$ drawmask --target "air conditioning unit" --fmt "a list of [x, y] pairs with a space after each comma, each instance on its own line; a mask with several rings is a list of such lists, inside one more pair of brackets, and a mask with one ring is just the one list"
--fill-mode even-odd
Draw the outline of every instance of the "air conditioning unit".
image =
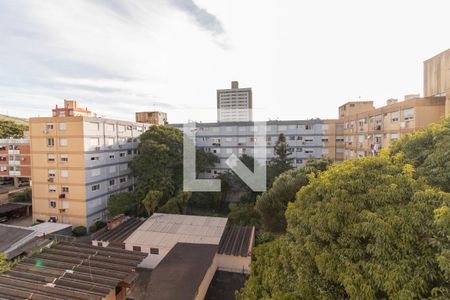
[[64, 199], [65, 198], [65, 194], [63, 193], [59, 195], [59, 199]]

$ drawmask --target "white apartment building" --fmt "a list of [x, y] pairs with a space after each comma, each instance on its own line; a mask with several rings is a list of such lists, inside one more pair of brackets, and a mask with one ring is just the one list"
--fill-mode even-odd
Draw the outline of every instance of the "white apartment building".
[[252, 92], [251, 88], [239, 88], [238, 81], [231, 81], [231, 89], [221, 89], [217, 90], [217, 118], [218, 122], [245, 122], [252, 121]]

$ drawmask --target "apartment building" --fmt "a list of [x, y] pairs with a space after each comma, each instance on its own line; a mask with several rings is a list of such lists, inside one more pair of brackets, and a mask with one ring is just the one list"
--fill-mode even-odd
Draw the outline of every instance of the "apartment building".
[[[280, 134], [283, 133], [290, 150], [292, 159], [293, 166], [297, 168], [305, 164], [308, 159], [318, 159], [329, 157], [338, 161], [342, 161], [344, 149], [343, 140], [343, 136], [336, 136], [336, 132], [340, 130], [335, 121], [331, 120], [311, 119], [311, 120], [270, 121], [263, 123], [259, 122], [231, 122], [209, 123], [196, 123], [196, 146], [204, 151], [213, 153], [220, 158], [220, 162], [212, 169], [207, 171], [207, 177], [213, 177], [229, 169], [228, 165], [225, 162], [232, 153], [239, 157], [246, 155], [256, 158], [261, 164], [271, 160], [275, 157], [274, 149]], [[261, 151], [257, 151], [256, 142], [259, 138], [263, 138], [266, 149], [266, 157]], [[183, 124], [173, 124], [171, 125], [182, 130]], [[266, 130], [265, 135], [261, 130], [264, 123]]]
[[134, 181], [130, 174], [129, 163], [137, 153], [138, 137], [151, 126], [150, 125], [95, 117], [86, 109], [79, 108], [75, 100], [65, 101], [64, 108], [55, 107], [52, 117], [30, 118], [30, 130], [33, 189], [33, 221], [50, 221], [87, 226], [98, 220], [106, 218], [106, 208], [109, 197], [113, 194], [132, 190]]
[[28, 138], [24, 138], [20, 139], [0, 139], [0, 178], [4, 179], [8, 178], [12, 178], [15, 186], [17, 187], [23, 183], [28, 183], [30, 179], [31, 175], [31, 166], [30, 147], [30, 143]]
[[159, 111], [153, 111], [149, 112], [136, 112], [136, 122], [141, 123], [147, 123], [153, 125], [167, 125], [168, 123], [167, 113]]
[[239, 88], [239, 84], [238, 81], [231, 81], [231, 89], [221, 89], [217, 90], [217, 118], [218, 122], [248, 122], [253, 120], [252, 112], [253, 105], [252, 102], [252, 92], [251, 88]]
[[397, 99], [388, 99], [386, 105], [379, 108], [375, 108], [372, 101], [361, 101], [349, 102], [339, 107], [339, 119], [336, 121], [343, 129], [342, 133], [337, 132], [337, 134], [344, 137], [344, 159], [351, 159], [377, 155], [384, 148], [388, 147], [394, 141], [405, 135], [424, 128], [432, 123], [438, 123], [445, 114], [445, 104], [446, 98], [443, 96], [438, 96], [421, 98], [416, 95], [407, 95], [404, 101], [397, 101]]
[[440, 97], [446, 97], [445, 112], [446, 116], [450, 116], [450, 49], [447, 50], [429, 59], [424, 62], [424, 97], [431, 97], [435, 96]]

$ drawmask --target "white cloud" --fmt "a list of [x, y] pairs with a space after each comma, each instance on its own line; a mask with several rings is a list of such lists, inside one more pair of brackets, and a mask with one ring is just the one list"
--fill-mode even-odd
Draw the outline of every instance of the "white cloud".
[[449, 5], [447, 0], [425, 1], [383, 1], [372, 2], [349, 0], [338, 1], [326, 0], [308, 2], [289, 0], [276, 2], [265, 0], [148, 0], [120, 1], [116, 0], [38, 1], [0, 1], [0, 113], [8, 113], [20, 116], [32, 116], [43, 111], [49, 113], [51, 108], [66, 98], [82, 99], [84, 104], [100, 114], [125, 119], [132, 119], [135, 111], [157, 108], [168, 111], [170, 121], [183, 121], [187, 119], [211, 119], [211, 112], [207, 110], [216, 108], [215, 89], [228, 87], [231, 80], [239, 80], [242, 86], [253, 87], [255, 107], [262, 109], [262, 117], [290, 119], [337, 116], [337, 107], [348, 100], [357, 98], [374, 99], [379, 106], [388, 98], [422, 91], [422, 61], [427, 58], [449, 47], [447, 16]]

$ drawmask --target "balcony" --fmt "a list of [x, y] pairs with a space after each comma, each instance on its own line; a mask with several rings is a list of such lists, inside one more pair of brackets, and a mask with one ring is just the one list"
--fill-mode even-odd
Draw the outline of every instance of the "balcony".
[[9, 163], [10, 166], [20, 166], [20, 161], [18, 160], [10, 160]]
[[20, 150], [16, 149], [18, 150], [8, 150], [8, 154], [13, 155], [19, 155], [20, 154]]
[[12, 176], [21, 176], [21, 172], [19, 171], [9, 171], [9, 175]]

